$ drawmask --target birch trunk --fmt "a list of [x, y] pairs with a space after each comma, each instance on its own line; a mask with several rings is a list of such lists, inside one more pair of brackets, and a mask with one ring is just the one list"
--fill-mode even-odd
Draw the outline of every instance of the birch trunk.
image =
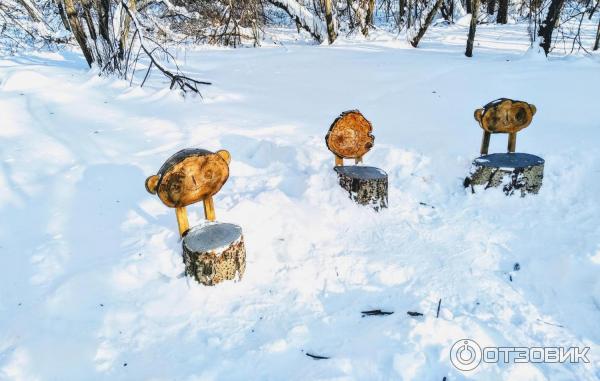
[[79, 19], [77, 11], [74, 4], [73, 0], [62, 0], [64, 3], [64, 7], [69, 24], [71, 30], [89, 66], [91, 67], [95, 61], [93, 53], [91, 48], [88, 43], [88, 39]]
[[332, 0], [324, 0], [325, 6], [325, 13], [327, 28], [328, 38], [329, 44], [332, 44], [335, 40], [337, 38], [337, 34], [335, 28], [335, 23], [333, 15], [332, 2]]

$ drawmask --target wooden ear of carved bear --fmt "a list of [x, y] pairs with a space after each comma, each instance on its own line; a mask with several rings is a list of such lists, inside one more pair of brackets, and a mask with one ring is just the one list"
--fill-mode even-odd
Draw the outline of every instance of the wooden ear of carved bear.
[[475, 119], [479, 122], [481, 128], [490, 133], [515, 133], [529, 126], [536, 112], [536, 107], [526, 102], [502, 98], [489, 103], [482, 108], [476, 110], [474, 114]]
[[372, 130], [372, 124], [357, 110], [343, 112], [332, 124], [325, 138], [328, 149], [336, 155], [336, 164], [339, 164], [343, 158], [360, 160], [373, 146], [375, 137], [371, 134]]
[[171, 156], [162, 166], [156, 175], [148, 177], [145, 183], [147, 191], [153, 194], [157, 194], [161, 201], [168, 207], [179, 208], [210, 198], [218, 192], [227, 180], [229, 176], [229, 169], [230, 155], [228, 151], [220, 150], [215, 153], [202, 149], [184, 149]]

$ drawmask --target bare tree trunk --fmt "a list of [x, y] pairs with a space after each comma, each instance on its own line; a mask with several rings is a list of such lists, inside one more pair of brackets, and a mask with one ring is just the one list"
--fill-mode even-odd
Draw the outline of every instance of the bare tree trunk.
[[493, 15], [495, 12], [496, 0], [487, 0], [487, 12], [489, 15]]
[[94, 62], [94, 57], [91, 49], [88, 43], [87, 37], [78, 17], [78, 14], [73, 2], [73, 0], [64, 0], [64, 8], [66, 12], [67, 18], [69, 22], [70, 28], [90, 68]]
[[318, 42], [322, 42], [325, 38], [325, 33], [324, 28], [320, 19], [312, 13], [304, 6], [294, 0], [267, 0], [273, 5], [283, 10], [297, 23], [301, 25], [303, 29], [310, 33]]
[[61, 0], [54, 0], [55, 4], [57, 8], [63, 24], [66, 30], [71, 31], [68, 19], [64, 9], [63, 4]]
[[351, 1], [348, 3], [352, 4], [352, 9], [354, 10], [355, 20], [355, 25], [359, 28], [361, 32], [365, 37], [368, 36], [369, 28], [369, 7], [371, 0], [359, 0], [357, 1]]
[[467, 44], [465, 55], [468, 57], [472, 57], [473, 47], [477, 24], [478, 12], [480, 4], [479, 0], [472, 0], [472, 16], [468, 35]]
[[465, 7], [467, 15], [472, 13], [472, 5], [471, 0], [466, 0], [465, 3]]
[[353, 30], [355, 27], [354, 19], [352, 15], [353, 5], [353, 0], [346, 0], [346, 6], [348, 21], [350, 30]]
[[434, 16], [436, 15], [439, 10], [443, 0], [436, 0], [436, 1], [433, 7], [427, 15], [425, 20], [423, 24], [420, 28], [416, 36], [412, 39], [411, 44], [413, 47], [417, 47], [421, 39], [424, 35], [433, 20]]
[[499, 4], [497, 18], [497, 23], [502, 24], [506, 24], [508, 20], [508, 12], [509, 0], [499, 0]]
[[[126, 43], [128, 38], [128, 36], [130, 29], [131, 19], [127, 13], [123, 12], [123, 16], [124, 20], [121, 35], [119, 42], [119, 59], [123, 60], [126, 47]], [[129, 0], [128, 8], [134, 12], [136, 12], [136, 0]]]
[[399, 27], [400, 27], [404, 18], [407, 5], [407, 1], [405, 0], [399, 0], [398, 6], [399, 4], [398, 17], [398, 23]]
[[443, 0], [442, 4], [440, 9], [442, 17], [450, 24], [454, 23], [453, 17], [454, 15], [454, 0]]
[[368, 5], [366, 19], [366, 25], [369, 27], [373, 27], [374, 25], [375, 4], [375, 0], [369, 0]]
[[593, 49], [595, 51], [599, 49], [600, 47], [600, 19], [599, 21], [597, 31], [597, 33], [595, 43]]
[[545, 54], [548, 55], [552, 45], [552, 35], [560, 17], [561, 12], [564, 4], [564, 0], [552, 0], [546, 17], [544, 21], [540, 26], [539, 30], [538, 35], [542, 40], [539, 45], [544, 49]]
[[111, 42], [111, 38], [109, 32], [110, 5], [110, 0], [96, 0], [96, 7], [98, 15], [98, 28], [100, 36], [107, 42]]
[[325, 15], [327, 27], [328, 38], [329, 44], [333, 43], [337, 37], [334, 20], [332, 6], [332, 0], [324, 0], [325, 10]]
[[596, 11], [600, 6], [600, 0], [599, 0], [595, 3], [597, 4], [589, 11], [588, 19], [591, 20], [593, 16]]
[[28, 0], [17, 0], [17, 2], [21, 4], [25, 9], [29, 15], [32, 20], [38, 23], [45, 23], [43, 16], [39, 9], [37, 8], [35, 4]]

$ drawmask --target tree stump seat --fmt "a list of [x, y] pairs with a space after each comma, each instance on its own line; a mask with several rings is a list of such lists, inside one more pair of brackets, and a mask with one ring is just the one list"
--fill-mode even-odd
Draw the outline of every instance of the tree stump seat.
[[483, 189], [502, 187], [502, 189], [506, 195], [511, 195], [519, 191], [522, 197], [529, 193], [534, 194], [538, 193], [542, 185], [544, 166], [544, 160], [537, 156], [525, 153], [493, 153], [495, 154], [484, 155], [474, 160], [471, 172], [464, 180], [464, 186], [471, 188], [472, 192], [475, 192], [476, 186], [483, 186]]
[[350, 199], [361, 205], [369, 205], [377, 211], [388, 206], [388, 178], [386, 173], [378, 168], [366, 166], [344, 166], [344, 159], [353, 159], [357, 165], [363, 161], [363, 157], [373, 147], [375, 138], [372, 134], [372, 124], [357, 110], [351, 110], [342, 113], [332, 124], [325, 138], [326, 147], [334, 154], [335, 165], [334, 169], [337, 174], [340, 186], [348, 192]]
[[[160, 200], [167, 206], [175, 209], [179, 232], [183, 240], [183, 258], [186, 274], [194, 277], [200, 284], [213, 285], [224, 280], [241, 279], [245, 269], [245, 250], [241, 227], [233, 224], [215, 222], [216, 218], [213, 197], [228, 180], [231, 156], [227, 150], [220, 150], [216, 152], [195, 148], [180, 150], [170, 157], [159, 170], [157, 174], [147, 178], [145, 184], [147, 191], [158, 195]], [[203, 202], [205, 218], [207, 222], [190, 229], [186, 207], [199, 201]]]
[[185, 271], [188, 276], [192, 276], [200, 283], [211, 286], [225, 280], [241, 279], [244, 273], [246, 264], [246, 255], [241, 227], [230, 223], [210, 222], [191, 228], [183, 238], [183, 258], [185, 266]]
[[383, 208], [387, 208], [388, 202], [388, 177], [385, 171], [375, 167], [365, 166], [336, 166], [334, 169], [338, 176], [340, 186], [347, 191], [350, 198], [357, 203], [361, 205], [368, 205], [372, 207], [377, 211]]

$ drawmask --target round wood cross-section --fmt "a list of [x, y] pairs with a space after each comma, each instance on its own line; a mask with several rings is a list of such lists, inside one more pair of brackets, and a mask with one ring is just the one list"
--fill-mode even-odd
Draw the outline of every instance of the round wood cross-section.
[[244, 273], [246, 264], [246, 255], [242, 232], [239, 226], [233, 224], [215, 222], [197, 226], [188, 231], [183, 240], [183, 258], [186, 274], [193, 277], [203, 285], [214, 285], [224, 280], [241, 279]]
[[378, 168], [365, 166], [337, 166], [333, 168], [337, 173], [340, 186], [347, 191], [350, 198], [360, 205], [368, 205], [372, 207], [377, 211], [388, 206], [388, 176], [384, 171]]
[[483, 129], [491, 133], [515, 133], [529, 126], [537, 110], [535, 106], [526, 102], [503, 98], [490, 102], [481, 109], [477, 109], [473, 115]]
[[496, 154], [485, 155], [475, 159], [469, 176], [464, 179], [464, 187], [470, 187], [473, 193], [479, 186], [484, 189], [501, 187], [505, 194], [511, 195], [519, 191], [522, 197], [529, 193], [536, 194], [538, 193], [542, 185], [544, 166], [544, 160], [537, 156], [524, 153], [494, 153]]
[[374, 143], [374, 136], [371, 134], [372, 130], [372, 125], [358, 110], [343, 112], [332, 124], [325, 138], [326, 144], [329, 150], [339, 157], [348, 159], [355, 158], [360, 158], [372, 148]]

